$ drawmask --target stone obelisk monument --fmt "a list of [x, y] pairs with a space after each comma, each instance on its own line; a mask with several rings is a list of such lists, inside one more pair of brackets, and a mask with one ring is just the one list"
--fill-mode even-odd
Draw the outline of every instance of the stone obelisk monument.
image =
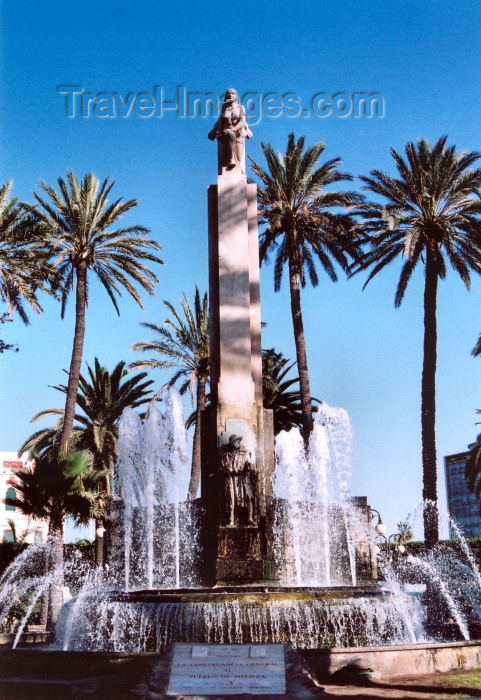
[[252, 136], [236, 91], [231, 89], [226, 92], [220, 116], [209, 135], [218, 145], [218, 169], [217, 184], [208, 187], [210, 332], [211, 370], [211, 457], [209, 466], [203, 469], [202, 492], [208, 494], [211, 505], [216, 512], [215, 530], [217, 538], [215, 558], [215, 579], [217, 583], [250, 583], [271, 578], [270, 559], [265, 545], [266, 503], [270, 496], [270, 473], [273, 467], [273, 438], [271, 413], [264, 411], [262, 403], [262, 373], [257, 202], [256, 185], [247, 183], [245, 160], [245, 139]]

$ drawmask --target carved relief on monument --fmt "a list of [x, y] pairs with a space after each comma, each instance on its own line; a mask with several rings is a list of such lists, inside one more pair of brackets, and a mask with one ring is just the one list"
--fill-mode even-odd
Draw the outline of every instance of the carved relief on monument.
[[235, 89], [228, 89], [225, 94], [224, 100], [219, 118], [208, 135], [209, 140], [217, 140], [218, 146], [218, 159], [219, 173], [239, 170], [245, 175], [245, 138], [252, 138], [252, 134], [245, 120], [245, 111], [239, 100], [238, 95]]

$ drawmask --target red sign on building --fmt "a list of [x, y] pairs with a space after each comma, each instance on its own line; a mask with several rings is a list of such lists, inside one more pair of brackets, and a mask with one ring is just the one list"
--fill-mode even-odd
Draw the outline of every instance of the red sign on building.
[[3, 467], [7, 469], [20, 469], [24, 466], [23, 465], [22, 461], [3, 461]]

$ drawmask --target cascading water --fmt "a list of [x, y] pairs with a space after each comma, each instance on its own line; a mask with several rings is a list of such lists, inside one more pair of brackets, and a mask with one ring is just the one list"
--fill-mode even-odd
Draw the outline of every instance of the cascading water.
[[456, 599], [453, 595], [451, 588], [444, 578], [440, 575], [437, 567], [432, 564], [426, 559], [422, 559], [418, 557], [411, 557], [409, 561], [410, 564], [419, 568], [429, 581], [433, 583], [440, 595], [445, 601], [448, 608], [462, 635], [465, 640], [469, 640], [469, 632], [467, 622]]
[[[113, 534], [108, 568], [102, 573], [90, 571], [83, 560], [73, 557], [64, 561], [64, 577], [75, 581], [76, 598], [65, 606], [60, 620], [57, 636], [64, 648], [68, 648], [87, 609], [98, 606], [103, 596], [113, 590], [192, 587], [197, 585], [195, 564], [198, 558], [197, 538], [194, 525], [195, 514], [183, 497], [187, 490], [188, 470], [186, 455], [187, 442], [180, 396], [175, 389], [170, 389], [166, 399], [166, 408], [163, 414], [154, 406], [145, 422], [131, 408], [124, 411], [119, 426], [119, 459], [114, 471], [111, 516]], [[45, 562], [49, 557], [50, 542], [43, 545], [32, 545], [15, 560], [0, 579], [0, 625], [6, 618], [18, 600], [26, 601], [26, 613], [17, 629], [15, 646], [24, 628], [31, 612], [48, 590], [55, 573], [45, 574]]]
[[283, 585], [311, 586], [356, 585], [355, 553], [352, 537], [354, 517], [350, 492], [351, 470], [350, 454], [351, 450], [351, 426], [346, 410], [331, 407], [324, 403], [319, 406], [307, 453], [300, 432], [296, 429], [280, 433], [276, 441], [276, 466], [274, 482], [274, 492], [277, 500], [274, 518], [273, 534], [279, 577]]
[[403, 616], [388, 596], [353, 595], [351, 590], [339, 589], [338, 595], [325, 597], [320, 591], [300, 596], [294, 592], [278, 590], [267, 595], [256, 596], [251, 592], [248, 597], [238, 593], [217, 601], [215, 596], [189, 596], [189, 600], [173, 600], [160, 603], [145, 596], [134, 596], [127, 604], [121, 600], [103, 599], [87, 611], [83, 622], [69, 648], [136, 652], [165, 650], [173, 641], [212, 643], [288, 643], [296, 647], [315, 648], [326, 646], [376, 646], [384, 644], [425, 641], [421, 638], [412, 639], [413, 629], [409, 622], [410, 617], [417, 612], [418, 602], [405, 598]]
[[425, 610], [418, 598], [409, 595], [404, 591], [403, 586], [390, 561], [385, 561], [382, 567], [382, 572], [384, 579], [384, 588], [389, 594], [390, 599], [402, 622], [403, 635], [398, 640], [394, 637], [392, 643], [405, 643], [416, 644], [427, 641], [424, 628], [425, 620]]
[[[119, 540], [117, 569], [123, 571], [124, 591], [160, 586], [165, 590], [125, 594], [109, 591], [94, 599], [86, 597], [79, 625], [74, 623], [74, 600], [68, 607], [69, 648], [82, 649], [145, 651], [165, 648], [173, 640], [217, 642], [289, 642], [294, 645], [314, 648], [323, 645], [385, 644], [394, 639], [414, 641], [411, 621], [416, 600], [403, 600], [403, 615], [390, 598], [378, 590], [355, 589], [355, 568], [352, 529], [357, 527], [350, 497], [350, 457], [351, 429], [346, 411], [323, 405], [318, 413], [306, 457], [300, 432], [294, 429], [277, 437], [276, 453], [274, 539], [283, 588], [275, 587], [248, 592], [224, 590], [177, 592], [168, 593], [165, 588], [179, 588], [180, 552], [184, 552], [179, 524], [191, 526], [182, 516], [184, 505], [179, 502], [179, 493], [185, 493], [186, 485], [179, 476], [184, 462], [184, 437], [178, 399], [175, 394], [169, 400], [167, 414], [152, 413], [144, 424], [132, 410], [123, 415], [119, 433], [119, 457], [114, 482], [116, 503], [115, 531], [124, 535]], [[153, 524], [155, 532], [161, 532], [164, 545], [161, 549], [149, 531]], [[321, 587], [337, 585], [336, 593], [324, 593]]]
[[[448, 525], [451, 532], [455, 533], [456, 540], [440, 542], [428, 552], [419, 553], [416, 557], [411, 554], [398, 560], [397, 575], [398, 580], [422, 584], [430, 598], [430, 614], [432, 618], [430, 625], [436, 635], [442, 634], [443, 621], [451, 620], [457, 628], [462, 638], [466, 640], [470, 638], [470, 619], [481, 620], [481, 573], [466, 539], [456, 523], [449, 514], [436, 507], [440, 518], [441, 532], [446, 531]], [[434, 504], [430, 500], [415, 509], [415, 516], [423, 512], [426, 507], [432, 508]], [[382, 571], [386, 575], [385, 566]]]
[[[0, 578], [0, 626], [5, 629], [13, 611], [20, 605], [23, 609], [23, 615], [18, 624], [14, 624], [15, 638], [13, 644], [15, 648], [32, 614], [36, 610], [37, 618], [52, 583], [57, 580], [57, 571], [46, 572], [46, 562], [50, 559], [52, 544], [49, 540], [44, 544], [30, 545], [11, 564]], [[81, 595], [86, 589], [84, 584], [89, 578], [92, 563], [80, 557], [68, 555], [64, 558], [63, 567], [63, 577], [66, 589], [69, 585], [73, 592]], [[90, 585], [88, 589], [91, 595], [94, 590], [99, 590], [99, 586]]]
[[50, 575], [45, 575], [45, 565], [47, 553], [47, 545], [33, 545], [23, 551], [11, 564], [0, 578], [0, 625], [4, 624], [15, 605], [27, 600], [27, 612], [16, 629], [16, 637], [14, 641], [14, 647], [18, 642], [21, 634], [25, 628], [29, 616], [37, 602], [48, 589], [55, 577], [53, 571]]

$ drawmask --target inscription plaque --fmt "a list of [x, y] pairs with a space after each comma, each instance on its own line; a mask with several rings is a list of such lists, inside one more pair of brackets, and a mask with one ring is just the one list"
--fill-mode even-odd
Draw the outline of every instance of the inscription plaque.
[[175, 643], [167, 695], [229, 695], [247, 693], [255, 695], [270, 694], [285, 694], [286, 690], [284, 647], [278, 644], [209, 644]]

